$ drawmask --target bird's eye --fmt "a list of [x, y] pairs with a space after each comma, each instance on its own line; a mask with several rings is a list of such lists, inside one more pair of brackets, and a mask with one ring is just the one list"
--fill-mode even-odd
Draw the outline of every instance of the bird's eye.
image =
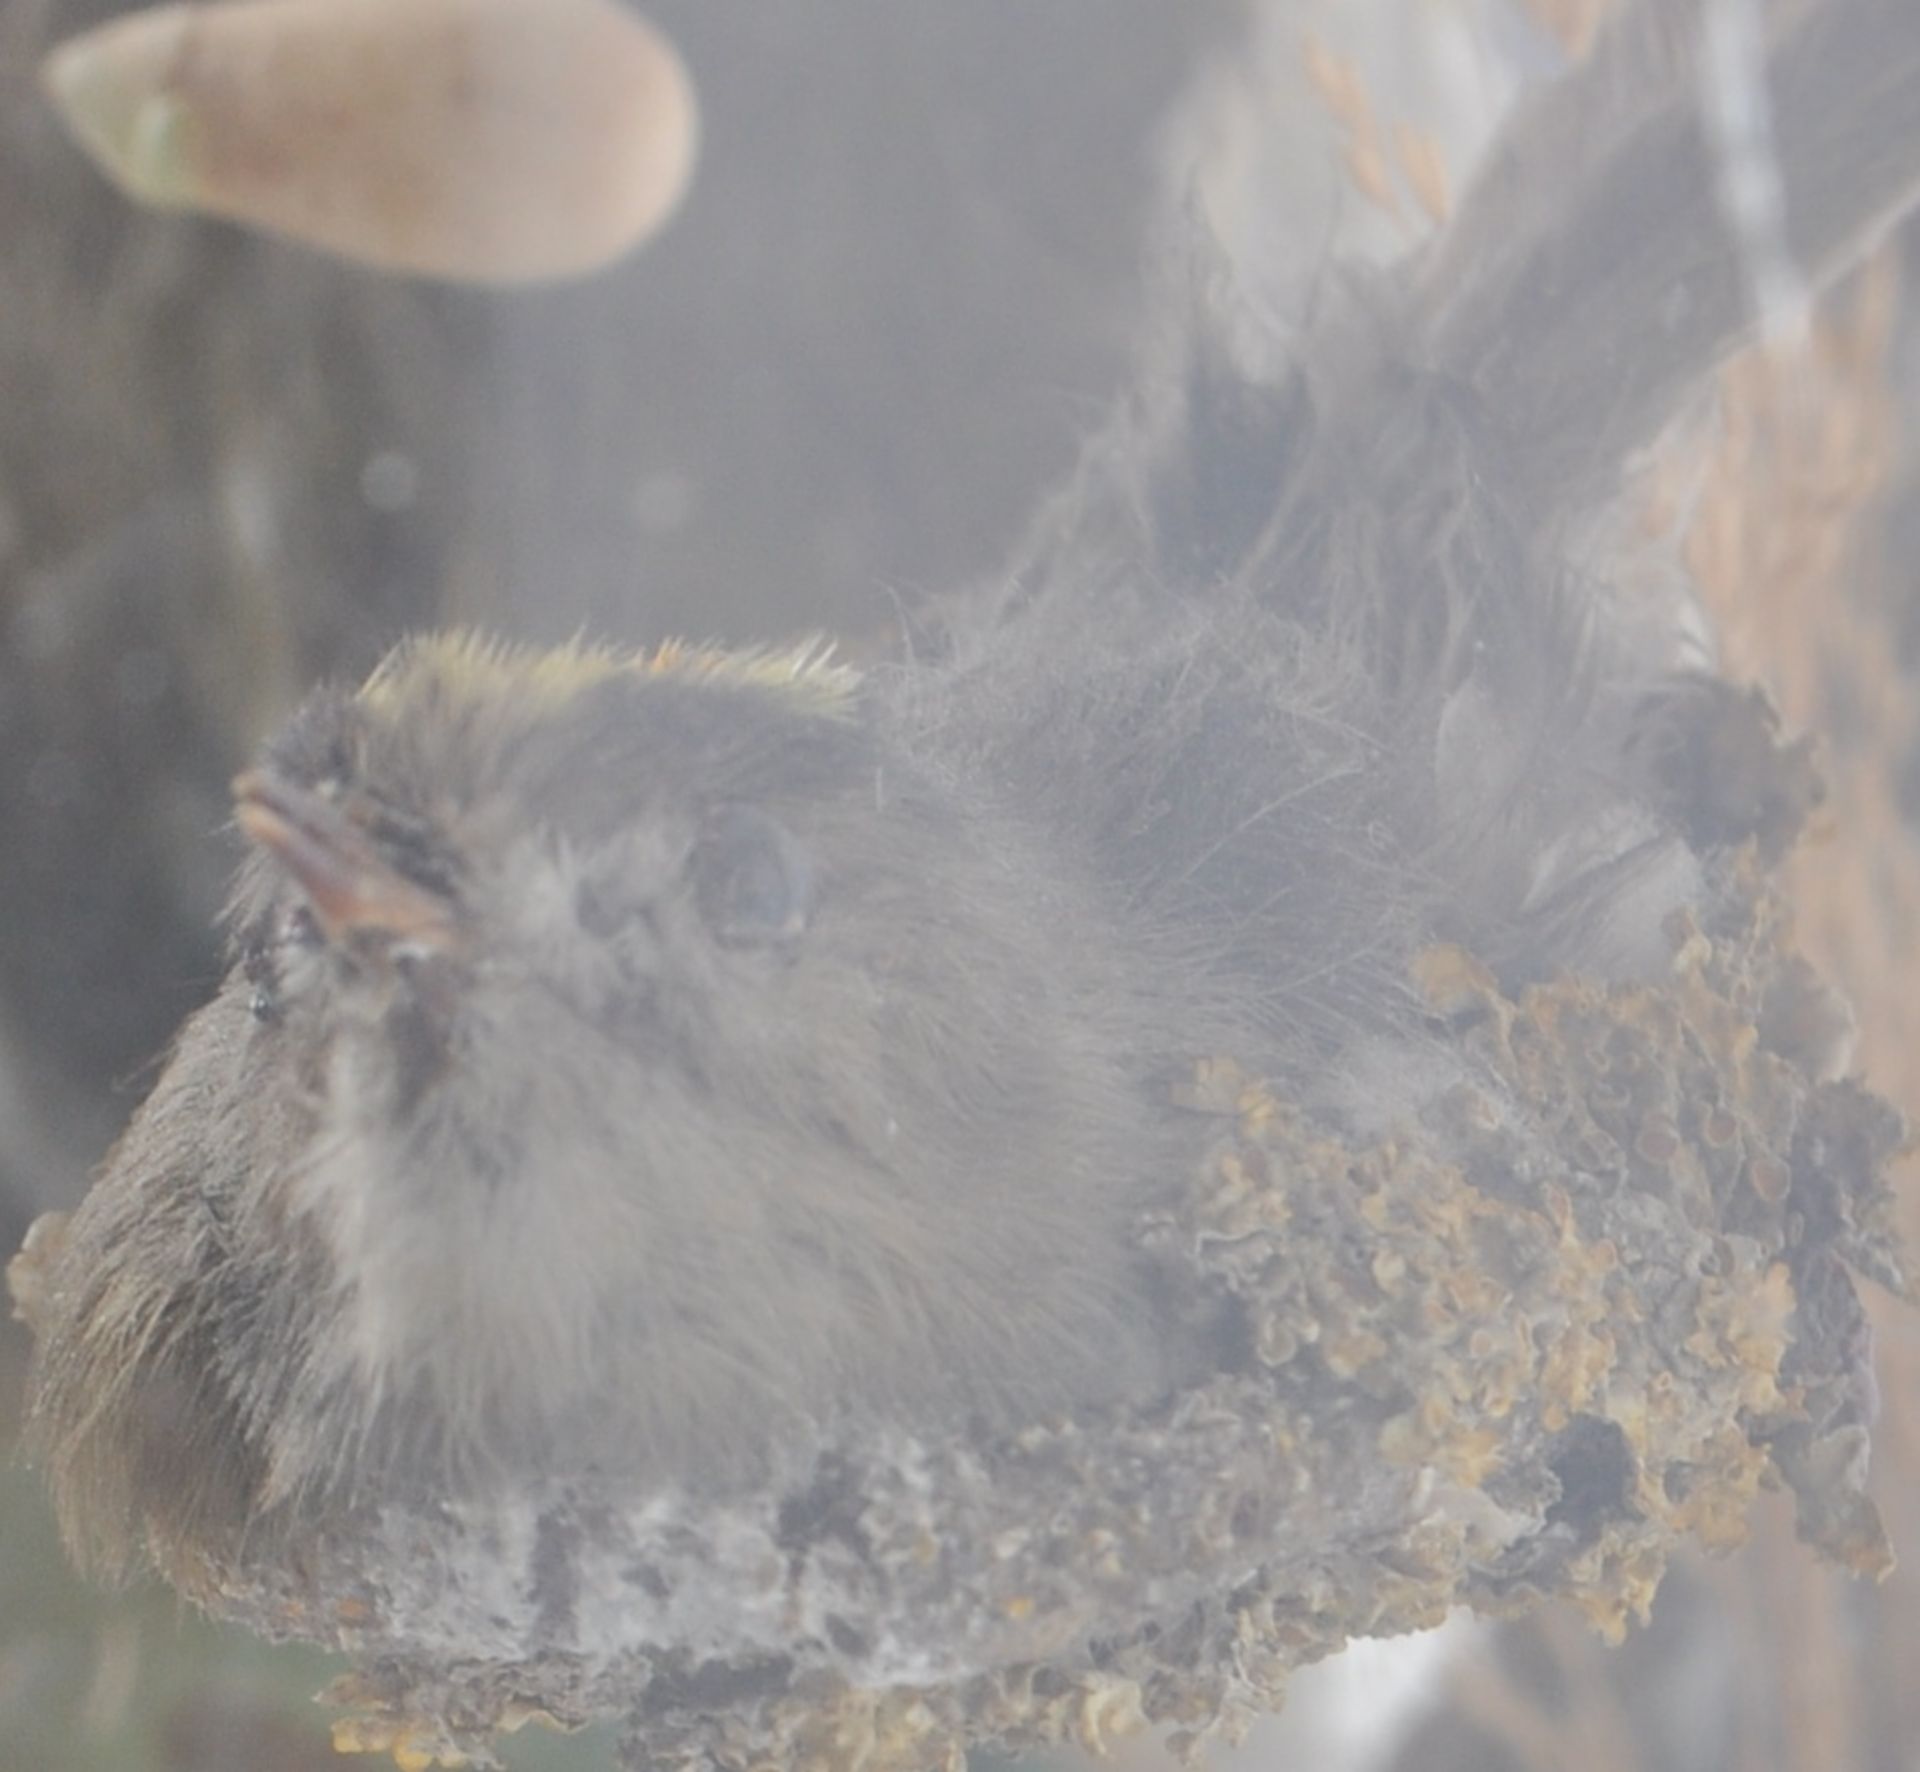
[[280, 1016], [279, 989], [279, 971], [271, 944], [256, 934], [246, 944], [242, 954], [242, 973], [249, 987], [249, 1010], [255, 1020], [264, 1023], [276, 1022]]
[[721, 944], [734, 947], [769, 946], [798, 937], [806, 928], [816, 897], [816, 869], [804, 848], [781, 823], [755, 807], [734, 804], [714, 814], [690, 856], [689, 874], [700, 909]]
[[[575, 914], [581, 926], [588, 934], [605, 939], [614, 939], [629, 928], [636, 915], [618, 895], [601, 882], [589, 880], [581, 883], [575, 894]], [[644, 920], [646, 913], [642, 910], [639, 914]]]
[[304, 905], [286, 907], [273, 921], [255, 930], [245, 944], [241, 958], [243, 974], [250, 988], [249, 1008], [255, 1019], [263, 1023], [277, 1023], [281, 1018], [289, 967], [298, 974], [306, 957], [325, 946], [325, 939], [314, 917]]

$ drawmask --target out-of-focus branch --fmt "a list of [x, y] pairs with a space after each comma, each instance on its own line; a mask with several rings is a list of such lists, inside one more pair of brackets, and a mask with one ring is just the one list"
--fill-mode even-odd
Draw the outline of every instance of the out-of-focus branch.
[[[1503, 141], [1459, 218], [1430, 259], [1417, 300], [1433, 365], [1473, 386], [1523, 446], [1514, 452], [1521, 497], [1543, 510], [1572, 511], [1611, 492], [1622, 459], [1657, 433], [1709, 365], [1750, 335], [1757, 321], [1743, 243], [1730, 230], [1701, 101], [1702, 0], [1628, 8], [1601, 36], [1585, 64], [1529, 106]], [[1791, 260], [1810, 286], [1823, 286], [1906, 207], [1920, 178], [1920, 11], [1900, 0], [1803, 0], [1770, 8], [1770, 109]]]

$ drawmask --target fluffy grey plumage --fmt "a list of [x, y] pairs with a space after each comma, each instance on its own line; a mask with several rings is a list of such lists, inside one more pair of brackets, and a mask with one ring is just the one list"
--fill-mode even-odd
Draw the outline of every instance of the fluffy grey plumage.
[[[1631, 14], [1565, 102], [1522, 120], [1485, 196], [1412, 274], [1339, 286], [1276, 379], [1237, 368], [1226, 302], [1204, 287], [1169, 323], [1160, 376], [1051, 510], [1004, 593], [958, 612], [937, 654], [851, 682], [807, 661], [516, 655], [445, 640], [404, 647], [361, 694], [318, 696], [242, 787], [242, 821], [260, 843], [234, 901], [235, 964], [71, 1225], [42, 1307], [33, 1434], [74, 1539], [112, 1564], [144, 1533], [180, 1579], [235, 1555], [241, 1531], [297, 1522], [348, 1499], [461, 1492], [571, 1468], [702, 1488], [767, 1479], [835, 1437], [885, 1421], [937, 1432], [1149, 1398], [1239, 1353], [1231, 1322], [1168, 1295], [1135, 1240], [1142, 1214], [1177, 1191], [1208, 1135], [1168, 1107], [1168, 1079], [1197, 1055], [1229, 1053], [1332, 1121], [1375, 1127], [1453, 1077], [1447, 1036], [1409, 987], [1412, 958], [1437, 939], [1464, 943], [1511, 982], [1577, 970], [1636, 978], [1664, 964], [1670, 912], [1710, 909], [1719, 857], [1791, 810], [1739, 802], [1701, 763], [1731, 730], [1770, 740], [1762, 709], [1690, 670], [1680, 604], [1627, 620], [1577, 541], [1617, 470], [1745, 326], [1736, 248], [1720, 232], [1674, 31], [1693, 7]], [[1825, 271], [1906, 193], [1920, 158], [1920, 29], [1901, 0], [1781, 8], [1782, 67], [1812, 58], [1872, 100], [1835, 113], [1821, 79], [1782, 87], [1789, 184], [1822, 205], [1801, 246]], [[1595, 107], [1631, 73], [1635, 100], [1615, 127]], [[1867, 142], [1869, 177], [1829, 176]], [[1596, 261], [1595, 240], [1645, 249]]]

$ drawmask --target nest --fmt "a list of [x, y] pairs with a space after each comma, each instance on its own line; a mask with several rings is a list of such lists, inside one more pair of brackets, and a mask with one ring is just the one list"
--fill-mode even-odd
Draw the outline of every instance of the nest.
[[1855, 1273], [1899, 1285], [1881, 1169], [1903, 1138], [1893, 1110], [1855, 1084], [1819, 1077], [1832, 1005], [1785, 943], [1784, 917], [1753, 845], [1729, 863], [1714, 930], [1677, 922], [1671, 976], [1650, 986], [1558, 980], [1510, 997], [1461, 949], [1429, 949], [1416, 970], [1465, 1068], [1406, 1135], [1364, 1144], [1333, 1135], [1226, 1060], [1197, 1065], [1179, 1106], [1219, 1122], [1211, 1156], [1179, 1207], [1142, 1231], [1208, 1294], [1237, 1300], [1247, 1339], [1238, 1365], [1156, 1409], [1040, 1426], [1002, 1443], [887, 1441], [823, 1452], [803, 1479], [743, 1502], [559, 1487], [503, 1505], [371, 1510], [221, 1578], [212, 1607], [266, 1635], [329, 1642], [360, 1666], [328, 1696], [348, 1708], [339, 1746], [393, 1751], [404, 1767], [488, 1762], [492, 1735], [534, 1716], [564, 1727], [623, 1716], [626, 1765], [887, 1772], [959, 1762], [968, 1747], [1105, 1746], [1132, 1728], [1166, 1725], [1184, 1750], [1279, 1704], [1289, 1671], [1361, 1637], [1428, 1628], [1459, 1604], [1499, 1616], [1565, 1597], [1610, 1637], [1645, 1615], [1670, 1553], [1687, 1538], [1731, 1547], [1763, 1485], [1795, 1493], [1803, 1537], [1857, 1573], [1884, 1574], [1892, 1559], [1864, 1483], [1874, 1392]]

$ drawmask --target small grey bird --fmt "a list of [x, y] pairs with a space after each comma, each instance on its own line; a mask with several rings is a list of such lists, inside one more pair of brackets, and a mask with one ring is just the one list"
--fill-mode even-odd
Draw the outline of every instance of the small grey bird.
[[[251, 1549], [370, 1501], [430, 1502], [582, 1473], [635, 1492], [762, 1485], [875, 1426], [996, 1435], [1049, 1415], [1147, 1401], [1242, 1356], [1231, 1314], [1180, 1292], [1142, 1250], [1142, 1217], [1178, 1197], [1211, 1131], [1172, 1106], [1171, 1084], [1196, 1057], [1227, 1053], [1334, 1126], [1378, 1132], [1457, 1079], [1456, 1059], [1408, 969], [1430, 943], [1460, 942], [1512, 983], [1576, 971], [1651, 978], [1667, 963], [1670, 913], [1710, 906], [1725, 852], [1789, 827], [1799, 807], [1744, 797], [1714, 759], [1774, 740], [1765, 708], [1699, 670], [1683, 597], [1616, 599], [1598, 523], [1621, 469], [1746, 329], [1748, 304], [1699, 122], [1685, 3], [1630, 12], [1573, 81], [1520, 119], [1475, 198], [1421, 262], [1388, 278], [1338, 278], [1278, 375], [1247, 374], [1232, 347], [1242, 319], [1196, 268], [1143, 395], [1095, 447], [998, 595], [966, 601], [922, 656], [857, 676], [814, 654], [523, 652], [457, 636], [405, 643], [358, 693], [320, 692], [237, 786], [239, 824], [254, 846], [231, 907], [232, 966], [70, 1224], [44, 1242], [31, 1312], [39, 1341], [30, 1432], [75, 1547], [110, 1570], [144, 1542], [177, 1583], [202, 1590]], [[1905, 0], [1834, 0], [1778, 10], [1776, 118], [1795, 252], [1815, 278], [1846, 262], [1920, 176], [1920, 18]]]

